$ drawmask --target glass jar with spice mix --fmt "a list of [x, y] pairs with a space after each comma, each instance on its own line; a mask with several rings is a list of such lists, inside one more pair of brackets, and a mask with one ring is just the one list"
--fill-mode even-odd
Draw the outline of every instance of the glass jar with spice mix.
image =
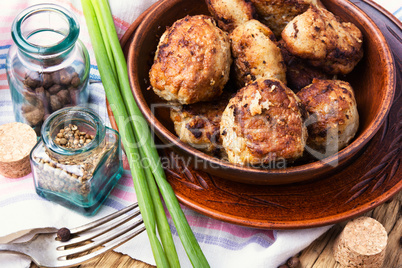
[[31, 152], [30, 159], [36, 190], [39, 195], [49, 200], [54, 201], [86, 215], [94, 214], [116, 184], [121, 176], [122, 170], [122, 163], [121, 158], [122, 154], [120, 136], [118, 132], [105, 126], [99, 116], [89, 108], [75, 107], [68, 107], [59, 110], [48, 117], [42, 127], [41, 138]]
[[52, 113], [66, 106], [85, 105], [88, 99], [88, 93], [87, 88], [90, 64], [89, 55], [84, 45], [78, 40], [79, 30], [79, 25], [73, 14], [61, 6], [50, 4], [40, 4], [25, 9], [16, 17], [12, 25], [11, 33], [14, 43], [9, 50], [6, 62], [7, 76], [12, 98], [14, 113], [16, 121], [26, 123], [33, 127], [39, 136], [43, 121]]

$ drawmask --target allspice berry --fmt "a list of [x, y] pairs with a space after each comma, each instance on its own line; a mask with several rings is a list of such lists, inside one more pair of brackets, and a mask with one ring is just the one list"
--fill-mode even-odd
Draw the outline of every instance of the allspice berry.
[[74, 88], [78, 88], [81, 82], [79, 76], [78, 78], [78, 74], [77, 76], [73, 76], [71, 80], [71, 84]]
[[56, 94], [59, 99], [59, 100], [63, 105], [68, 104], [70, 104], [71, 100], [70, 96], [70, 92], [68, 90], [64, 89], [62, 90], [61, 90]]
[[62, 108], [63, 106], [63, 104], [60, 99], [59, 96], [55, 95], [51, 95], [53, 96], [50, 96], [50, 105], [52, 110], [55, 111], [56, 111]]
[[62, 88], [59, 84], [55, 84], [49, 88], [48, 91], [51, 95], [57, 94]]
[[300, 266], [300, 262], [299, 258], [295, 257], [291, 257], [287, 262], [288, 267], [291, 268], [299, 268]]
[[62, 227], [64, 228], [59, 229], [57, 233], [57, 239], [63, 242], [65, 242], [69, 240], [70, 240], [71, 234], [70, 230], [68, 228]]
[[43, 73], [42, 76], [42, 81], [43, 79], [42, 83], [43, 87], [47, 89], [48, 88], [50, 88], [53, 84], [53, 82], [51, 74], [47, 73]]
[[36, 88], [40, 83], [39, 74], [39, 73], [34, 71], [27, 74], [26, 74], [24, 82], [24, 84], [32, 89]]
[[70, 84], [72, 79], [71, 74], [65, 69], [63, 69], [59, 71], [60, 83], [63, 85], [68, 85]]

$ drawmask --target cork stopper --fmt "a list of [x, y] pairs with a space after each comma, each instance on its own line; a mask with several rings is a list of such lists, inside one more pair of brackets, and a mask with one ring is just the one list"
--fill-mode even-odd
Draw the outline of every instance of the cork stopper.
[[382, 266], [385, 256], [385, 251], [388, 239], [386, 230], [379, 222], [372, 218], [368, 217], [361, 217], [347, 223], [347, 224], [342, 232], [335, 241], [333, 251], [335, 260], [341, 264], [341, 267], [356, 267], [377, 268]]
[[22, 177], [30, 173], [31, 171], [29, 155], [32, 149], [35, 145], [37, 141], [37, 137], [35, 131], [27, 124], [16, 122], [5, 124], [0, 126], [0, 174], [6, 177], [13, 178], [17, 178]]

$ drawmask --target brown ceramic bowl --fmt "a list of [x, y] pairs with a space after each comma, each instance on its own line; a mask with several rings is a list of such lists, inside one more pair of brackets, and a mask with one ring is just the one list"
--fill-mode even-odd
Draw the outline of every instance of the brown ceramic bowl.
[[354, 23], [362, 32], [364, 36], [364, 58], [346, 79], [354, 87], [360, 118], [360, 124], [358, 132], [351, 144], [336, 154], [322, 160], [281, 169], [259, 169], [232, 164], [207, 155], [180, 141], [175, 134], [169, 111], [164, 100], [158, 97], [149, 87], [149, 72], [157, 46], [160, 37], [167, 27], [171, 26], [175, 21], [188, 15], [209, 14], [205, 2], [201, 0], [165, 0], [156, 5], [144, 18], [130, 43], [127, 60], [130, 82], [134, 96], [141, 110], [152, 129], [163, 143], [167, 147], [175, 151], [186, 161], [199, 169], [222, 178], [242, 183], [268, 185], [294, 183], [327, 176], [346, 165], [350, 165], [364, 150], [365, 146], [380, 128], [390, 109], [392, 103], [395, 87], [395, 73], [394, 62], [388, 45], [383, 35], [370, 18], [353, 4], [344, 0], [321, 0], [327, 9], [344, 20]]

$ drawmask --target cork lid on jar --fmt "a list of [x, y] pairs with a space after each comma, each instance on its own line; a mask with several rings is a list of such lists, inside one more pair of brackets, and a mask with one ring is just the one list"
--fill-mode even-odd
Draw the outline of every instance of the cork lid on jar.
[[0, 174], [6, 177], [15, 178], [23, 177], [31, 172], [29, 155], [32, 149], [35, 145], [37, 141], [37, 136], [34, 130], [27, 124], [16, 122], [8, 123], [0, 126]]

